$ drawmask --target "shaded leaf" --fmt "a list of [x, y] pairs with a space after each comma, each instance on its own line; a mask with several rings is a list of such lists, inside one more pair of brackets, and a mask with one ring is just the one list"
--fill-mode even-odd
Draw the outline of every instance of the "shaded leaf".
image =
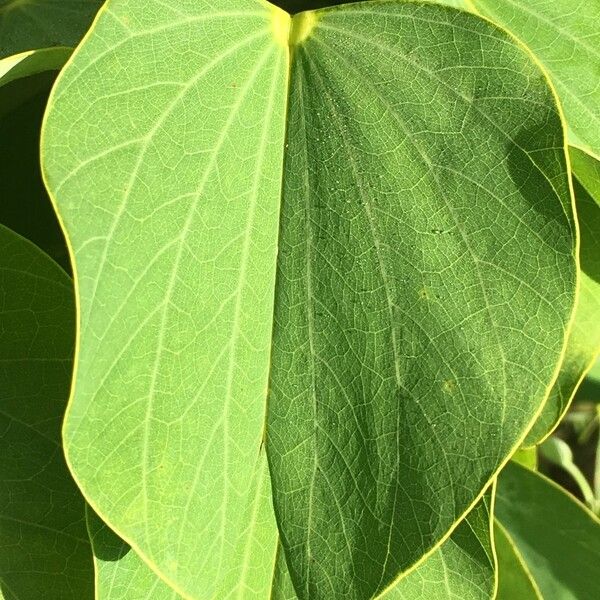
[[0, 559], [0, 596], [7, 600], [84, 600], [93, 598], [93, 564], [84, 518], [84, 503], [65, 465], [61, 444], [60, 427], [70, 385], [74, 331], [73, 286], [64, 271], [32, 244], [0, 225], [0, 384]]
[[543, 600], [536, 583], [532, 577], [522, 556], [506, 531], [496, 520], [494, 526], [494, 541], [498, 564], [498, 592], [495, 600]]
[[91, 23], [94, 16], [102, 4], [104, 0], [0, 0], [0, 59], [26, 51], [59, 46], [73, 47], [77, 45]]
[[350, 5], [296, 17], [291, 38], [298, 41], [293, 54], [268, 408], [267, 449], [273, 482], [275, 510], [293, 582], [302, 598], [366, 598], [387, 587], [429, 551], [465, 516], [485, 485], [523, 437], [544, 400], [559, 361], [572, 308], [575, 279], [570, 193], [561, 124], [547, 82], [527, 54], [501, 31], [473, 15], [427, 4], [385, 2]]
[[71, 48], [57, 47], [25, 52], [0, 60], [0, 86], [25, 77], [48, 71], [59, 70], [64, 64], [72, 52]]
[[12, 98], [22, 91], [27, 98], [21, 98], [16, 106], [0, 118], [0, 181], [2, 181], [2, 200], [0, 204], [0, 223], [6, 226], [33, 242], [60, 264], [70, 274], [70, 262], [64, 238], [50, 199], [42, 181], [39, 152], [40, 131], [42, 120], [50, 90], [56, 76], [56, 72], [49, 72], [11, 82], [0, 89], [0, 106], [6, 93]]
[[509, 30], [524, 42], [537, 56], [549, 73], [559, 95], [569, 127], [569, 141], [600, 156], [600, 86], [597, 81], [600, 70], [600, 0], [472, 0], [476, 10]]
[[[277, 544], [263, 444], [265, 435], [285, 553], [295, 587], [301, 598], [372, 597], [441, 542], [477, 501], [500, 466], [519, 444], [542, 402], [560, 356], [574, 301], [575, 240], [560, 118], [544, 76], [506, 34], [475, 16], [436, 6], [391, 2], [347, 6], [294, 18], [291, 31], [294, 61], [288, 83], [288, 16], [259, 0], [130, 0], [127, 4], [110, 1], [55, 86], [43, 140], [44, 171], [74, 248], [81, 314], [77, 374], [65, 432], [69, 460], [89, 501], [102, 519], [183, 594], [221, 597], [251, 589], [257, 597], [269, 597]], [[285, 145], [286, 95], [290, 105]]]
[[597, 568], [600, 563], [600, 521], [586, 508], [561, 488], [543, 476], [514, 463], [509, 463], [498, 478], [495, 510], [499, 522], [506, 529], [544, 598], [567, 600], [579, 600], [600, 597], [600, 580], [597, 576]]
[[548, 436], [560, 422], [565, 414], [581, 382], [596, 360], [600, 347], [600, 162], [580, 151], [572, 148], [574, 178], [573, 182], [581, 237], [580, 248], [580, 258], [581, 272], [578, 304], [572, 329], [571, 329], [563, 363], [557, 380], [549, 396], [542, 413], [524, 441], [527, 446], [539, 443]]

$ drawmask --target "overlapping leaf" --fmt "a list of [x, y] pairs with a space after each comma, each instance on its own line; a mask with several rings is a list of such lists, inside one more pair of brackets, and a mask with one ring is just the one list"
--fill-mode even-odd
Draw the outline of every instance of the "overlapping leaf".
[[524, 42], [536, 55], [550, 74], [564, 108], [570, 131], [569, 141], [600, 157], [600, 61], [600, 0], [471, 0], [476, 10], [508, 29]]
[[93, 598], [93, 572], [92, 559], [84, 518], [84, 503], [65, 465], [61, 444], [60, 427], [70, 385], [74, 334], [73, 286], [63, 270], [31, 243], [0, 225], [0, 397], [0, 556], [0, 597], [6, 600], [87, 600]]
[[[597, 576], [597, 567], [600, 561], [600, 521], [581, 504], [551, 481], [542, 476], [514, 463], [509, 463], [498, 478], [496, 500], [496, 516], [520, 555], [543, 598], [553, 599], [576, 600], [600, 597], [600, 581]], [[500, 582], [503, 577], [500, 571]]]
[[525, 444], [530, 445], [539, 443], [556, 427], [566, 412], [582, 380], [595, 361], [600, 349], [600, 162], [576, 148], [570, 148], [574, 178], [573, 182], [581, 237], [580, 254], [581, 277], [577, 308], [573, 327], [570, 334], [565, 356], [558, 379], [549, 396], [542, 413], [527, 436]]
[[537, 585], [530, 572], [525, 561], [505, 530], [497, 521], [494, 530], [494, 540], [498, 563], [498, 592], [495, 600], [543, 600]]
[[503, 33], [477, 17], [441, 7], [389, 1], [301, 14], [292, 23], [293, 65], [288, 83], [288, 16], [259, 0], [110, 1], [61, 77], [51, 101], [43, 146], [46, 179], [67, 229], [75, 255], [81, 326], [75, 388], [65, 430], [69, 460], [84, 492], [101, 517], [179, 592], [190, 597], [269, 596], [277, 543], [264, 450], [265, 435], [284, 550], [299, 598], [371, 597], [393, 584], [397, 576], [435, 548], [467, 513], [527, 429], [551, 384], [572, 310], [575, 283], [574, 232], [560, 118], [546, 81], [529, 56]]
[[302, 41], [294, 48], [282, 209], [267, 435], [276, 513], [295, 588], [304, 598], [364, 598], [391, 584], [399, 573], [409, 568], [461, 518], [525, 432], [551, 385], [572, 308], [575, 275], [573, 225], [560, 119], [542, 73], [507, 35], [472, 15], [437, 6], [384, 2], [351, 5], [298, 16], [291, 37]]

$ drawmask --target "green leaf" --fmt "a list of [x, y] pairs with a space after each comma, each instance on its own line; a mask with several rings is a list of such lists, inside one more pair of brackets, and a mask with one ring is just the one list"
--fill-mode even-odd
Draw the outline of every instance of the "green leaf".
[[49, 93], [57, 73], [48, 72], [11, 82], [0, 89], [0, 108], [6, 93], [11, 100], [23, 93], [16, 106], [9, 109], [7, 114], [0, 116], [0, 180], [2, 184], [2, 200], [0, 204], [0, 223], [33, 242], [61, 265], [66, 272], [70, 272], [70, 263], [68, 252], [62, 232], [41, 177], [39, 150], [40, 129]]
[[567, 471], [579, 488], [583, 498], [591, 511], [595, 511], [596, 503], [593, 492], [585, 476], [574, 461], [573, 453], [569, 445], [561, 439], [551, 435], [545, 442], [540, 445], [539, 450], [542, 456], [551, 463], [562, 468]]
[[597, 569], [600, 562], [600, 521], [587, 509], [561, 488], [546, 478], [514, 463], [509, 463], [498, 478], [495, 511], [498, 520], [507, 531], [541, 592], [542, 598], [566, 600], [577, 600], [600, 597], [600, 580], [597, 576]]
[[26, 51], [63, 46], [72, 47], [77, 46], [104, 0], [0, 0], [0, 59]]
[[525, 439], [525, 445], [529, 446], [540, 443], [556, 428], [566, 413], [579, 386], [594, 363], [600, 350], [600, 162], [575, 148], [571, 148], [573, 172], [575, 176], [573, 182], [581, 237], [580, 246], [580, 258], [581, 274], [577, 308], [573, 326], [570, 333], [563, 363], [557, 380], [549, 396], [542, 413]]
[[87, 524], [93, 552], [96, 575], [96, 600], [129, 600], [145, 598], [155, 600], [179, 600], [183, 598], [157, 576], [137, 555], [133, 550], [106, 526], [92, 510], [88, 508], [87, 513]]
[[60, 427], [70, 384], [74, 330], [73, 286], [64, 271], [32, 244], [6, 228], [0, 225], [0, 404], [0, 578], [0, 596], [6, 600], [84, 600], [93, 598], [93, 570], [91, 553], [84, 520], [84, 503], [66, 467], [60, 442]]
[[[267, 431], [275, 510], [294, 585], [303, 598], [367, 597], [390, 584], [437, 544], [464, 515], [523, 435], [552, 384], [573, 302], [574, 271], [568, 184], [560, 120], [543, 76], [506, 34], [474, 16], [431, 5], [389, 2], [350, 5], [317, 13], [313, 30], [294, 50], [291, 79]], [[310, 23], [310, 14], [297, 21], [294, 33], [299, 39]]]
[[506, 531], [496, 520], [494, 526], [494, 541], [498, 564], [498, 592], [495, 600], [544, 600], [522, 556]]
[[269, 597], [277, 541], [263, 441], [270, 461], [276, 512], [292, 580], [300, 598], [372, 597], [442, 543], [474, 505], [531, 424], [552, 381], [573, 307], [576, 276], [575, 237], [561, 122], [548, 83], [528, 55], [503, 32], [474, 16], [434, 5], [393, 2], [351, 5], [297, 16], [292, 23], [293, 62], [289, 80], [288, 16], [259, 0], [131, 0], [126, 3], [109, 1], [55, 86], [42, 141], [45, 175], [73, 247], [80, 310], [77, 373], [65, 429], [67, 457], [90, 504], [107, 524], [184, 596], [226, 597], [250, 588], [257, 597]]
[[[490, 512], [491, 494], [487, 493], [456, 529], [447, 541], [413, 571], [380, 596], [381, 600], [413, 600], [420, 598], [431, 600], [445, 600], [449, 599], [466, 600], [488, 600], [494, 597], [495, 585], [495, 567], [490, 530]], [[272, 600], [297, 600], [297, 598], [281, 551], [277, 557]]]
[[25, 52], [0, 60], [0, 87], [18, 79], [19, 79], [47, 71], [58, 70], [62, 67], [72, 52], [70, 48], [59, 47], [57, 48], [49, 48]]
[[530, 448], [521, 448], [514, 453], [510, 459], [532, 470], [537, 470], [537, 452], [535, 447]]
[[569, 128], [569, 142], [600, 156], [600, 87], [597, 82], [600, 69], [600, 0], [471, 0], [477, 11], [501, 25], [521, 39], [535, 54], [547, 70], [555, 86], [564, 109]]
[[488, 600], [495, 596], [495, 567], [490, 528], [491, 510], [490, 512], [491, 494], [486, 494], [483, 498], [454, 531], [451, 536], [443, 545], [386, 593], [381, 596], [382, 600], [413, 600], [417, 599], [438, 600]]

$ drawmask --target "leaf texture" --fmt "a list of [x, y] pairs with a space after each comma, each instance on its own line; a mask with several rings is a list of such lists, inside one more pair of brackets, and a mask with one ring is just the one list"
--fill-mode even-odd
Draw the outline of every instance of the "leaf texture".
[[269, 592], [277, 537], [272, 511], [263, 437], [272, 316], [284, 124], [287, 51], [273, 36], [273, 9], [258, 1], [155, 1], [108, 2], [89, 39], [65, 69], [52, 99], [45, 135], [45, 170], [75, 254], [81, 328], [74, 397], [65, 425], [66, 453], [83, 491], [98, 514], [183, 594], [223, 598], [248, 588], [258, 595]]
[[435, 5], [392, 2], [353, 4], [298, 16], [291, 37], [303, 40], [293, 50], [268, 411], [267, 448], [273, 482], [275, 510], [294, 586], [301, 598], [368, 598], [382, 591], [440, 542], [462, 518], [521, 439], [543, 403], [553, 379], [573, 306], [575, 279], [575, 236], [561, 122], [544, 75], [506, 34], [475, 16]]

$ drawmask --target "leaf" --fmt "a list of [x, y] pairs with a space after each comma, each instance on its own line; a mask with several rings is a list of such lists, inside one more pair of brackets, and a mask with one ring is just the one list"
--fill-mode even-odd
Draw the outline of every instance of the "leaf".
[[498, 477], [495, 511], [498, 520], [507, 531], [526, 564], [544, 599], [577, 600], [600, 597], [600, 580], [596, 577], [600, 556], [600, 522], [593, 514], [556, 484], [542, 476], [514, 463], [509, 463]]
[[49, 72], [15, 81], [0, 89], [0, 104], [7, 93], [12, 99], [22, 91], [25, 98], [20, 98], [16, 106], [0, 119], [0, 181], [2, 181], [2, 202], [0, 202], [0, 223], [4, 225], [33, 242], [61, 265], [70, 274], [70, 262], [64, 238], [54, 210], [43, 183], [40, 168], [39, 145], [41, 123], [50, 89], [57, 74]]
[[60, 48], [49, 48], [25, 52], [0, 60], [0, 87], [18, 79], [47, 71], [58, 70], [62, 67], [72, 52], [70, 48], [58, 47]]
[[[304, 598], [367, 598], [390, 585], [433, 547], [459, 522], [523, 436], [553, 381], [573, 303], [574, 272], [568, 185], [560, 121], [544, 77], [507, 35], [477, 17], [432, 5], [386, 2], [375, 5], [355, 4], [315, 13], [313, 29], [294, 49], [291, 82], [268, 408], [267, 447], [274, 489], [274, 506], [295, 589]], [[301, 40], [312, 18], [303, 14], [291, 34]]]
[[573, 326], [570, 333], [563, 363], [559, 375], [540, 416], [526, 438], [525, 445], [529, 446], [541, 443], [558, 425], [566, 413], [579, 386], [594, 363], [600, 350], [600, 260], [600, 162], [576, 149], [572, 148], [574, 178], [573, 182], [581, 237], [580, 248], [580, 259], [581, 271], [578, 303]]
[[506, 531], [496, 520], [494, 526], [494, 536], [498, 565], [498, 592], [495, 600], [543, 600], [536, 583], [532, 577], [522, 556]]
[[113, 532], [88, 507], [87, 514], [87, 523], [94, 556], [94, 562], [96, 573], [96, 600], [128, 600], [145, 598], [155, 600], [179, 600], [183, 598], [164, 582], [138, 557], [134, 551]]
[[511, 460], [520, 464], [532, 470], [537, 470], [537, 451], [535, 447], [530, 448], [521, 448], [512, 455]]
[[[383, 600], [413, 600], [420, 598], [445, 600], [449, 599], [464, 600], [488, 600], [494, 597], [495, 585], [495, 568], [490, 529], [490, 512], [491, 494], [488, 493], [457, 527], [448, 540], [414, 570], [379, 597]], [[272, 600], [297, 600], [281, 551], [277, 559]]]
[[443, 542], [473, 506], [531, 424], [553, 379], [573, 306], [576, 275], [575, 240], [561, 122], [546, 80], [524, 51], [498, 29], [472, 15], [437, 6], [395, 2], [351, 5], [296, 17], [292, 23], [293, 65], [288, 82], [288, 16], [259, 0], [131, 1], [126, 4], [109, 1], [54, 87], [42, 141], [44, 173], [73, 247], [80, 310], [77, 373], [65, 429], [67, 457], [89, 502], [103, 520], [183, 596], [222, 598], [251, 589], [256, 597], [269, 597], [277, 539], [263, 445], [265, 438], [274, 486], [274, 502], [292, 580], [300, 598], [372, 597]]
[[84, 521], [84, 503], [66, 467], [60, 443], [60, 427], [69, 389], [73, 352], [74, 314], [72, 285], [66, 274], [34, 245], [0, 225], [0, 404], [0, 594], [6, 600], [85, 600], [93, 597], [93, 572], [91, 554]]
[[25, 51], [64, 46], [73, 47], [77, 45], [91, 23], [94, 16], [102, 4], [104, 0], [0, 0], [0, 58], [18, 54]]
[[491, 541], [490, 511], [491, 495], [487, 493], [471, 512], [458, 526], [447, 541], [413, 571], [398, 582], [395, 586], [382, 596], [382, 600], [414, 600], [420, 598], [430, 600], [488, 600], [495, 596], [495, 564]]
[[[103, 520], [185, 595], [223, 598], [249, 587], [259, 597], [269, 595], [277, 539], [263, 439], [272, 316], [284, 128], [287, 52], [273, 37], [273, 10], [260, 2], [237, 1], [205, 2], [138, 2], [108, 3], [91, 36], [65, 71], [52, 102], [44, 139], [46, 174], [75, 252], [81, 328], [74, 398], [65, 425], [66, 453], [89, 502]], [[146, 60], [162, 53], [176, 58], [176, 62]]]
[[574, 461], [573, 452], [566, 442], [555, 436], [551, 436], [545, 442], [540, 445], [539, 450], [541, 454], [547, 461], [564, 469], [571, 477], [578, 487], [584, 499], [590, 510], [595, 511], [596, 501], [592, 490], [584, 475]]
[[600, 0], [472, 0], [476, 10], [504, 27], [523, 41], [534, 52], [548, 72], [561, 100], [569, 127], [569, 142], [600, 156], [600, 87], [597, 83], [600, 69], [600, 30], [597, 25], [600, 21]]

